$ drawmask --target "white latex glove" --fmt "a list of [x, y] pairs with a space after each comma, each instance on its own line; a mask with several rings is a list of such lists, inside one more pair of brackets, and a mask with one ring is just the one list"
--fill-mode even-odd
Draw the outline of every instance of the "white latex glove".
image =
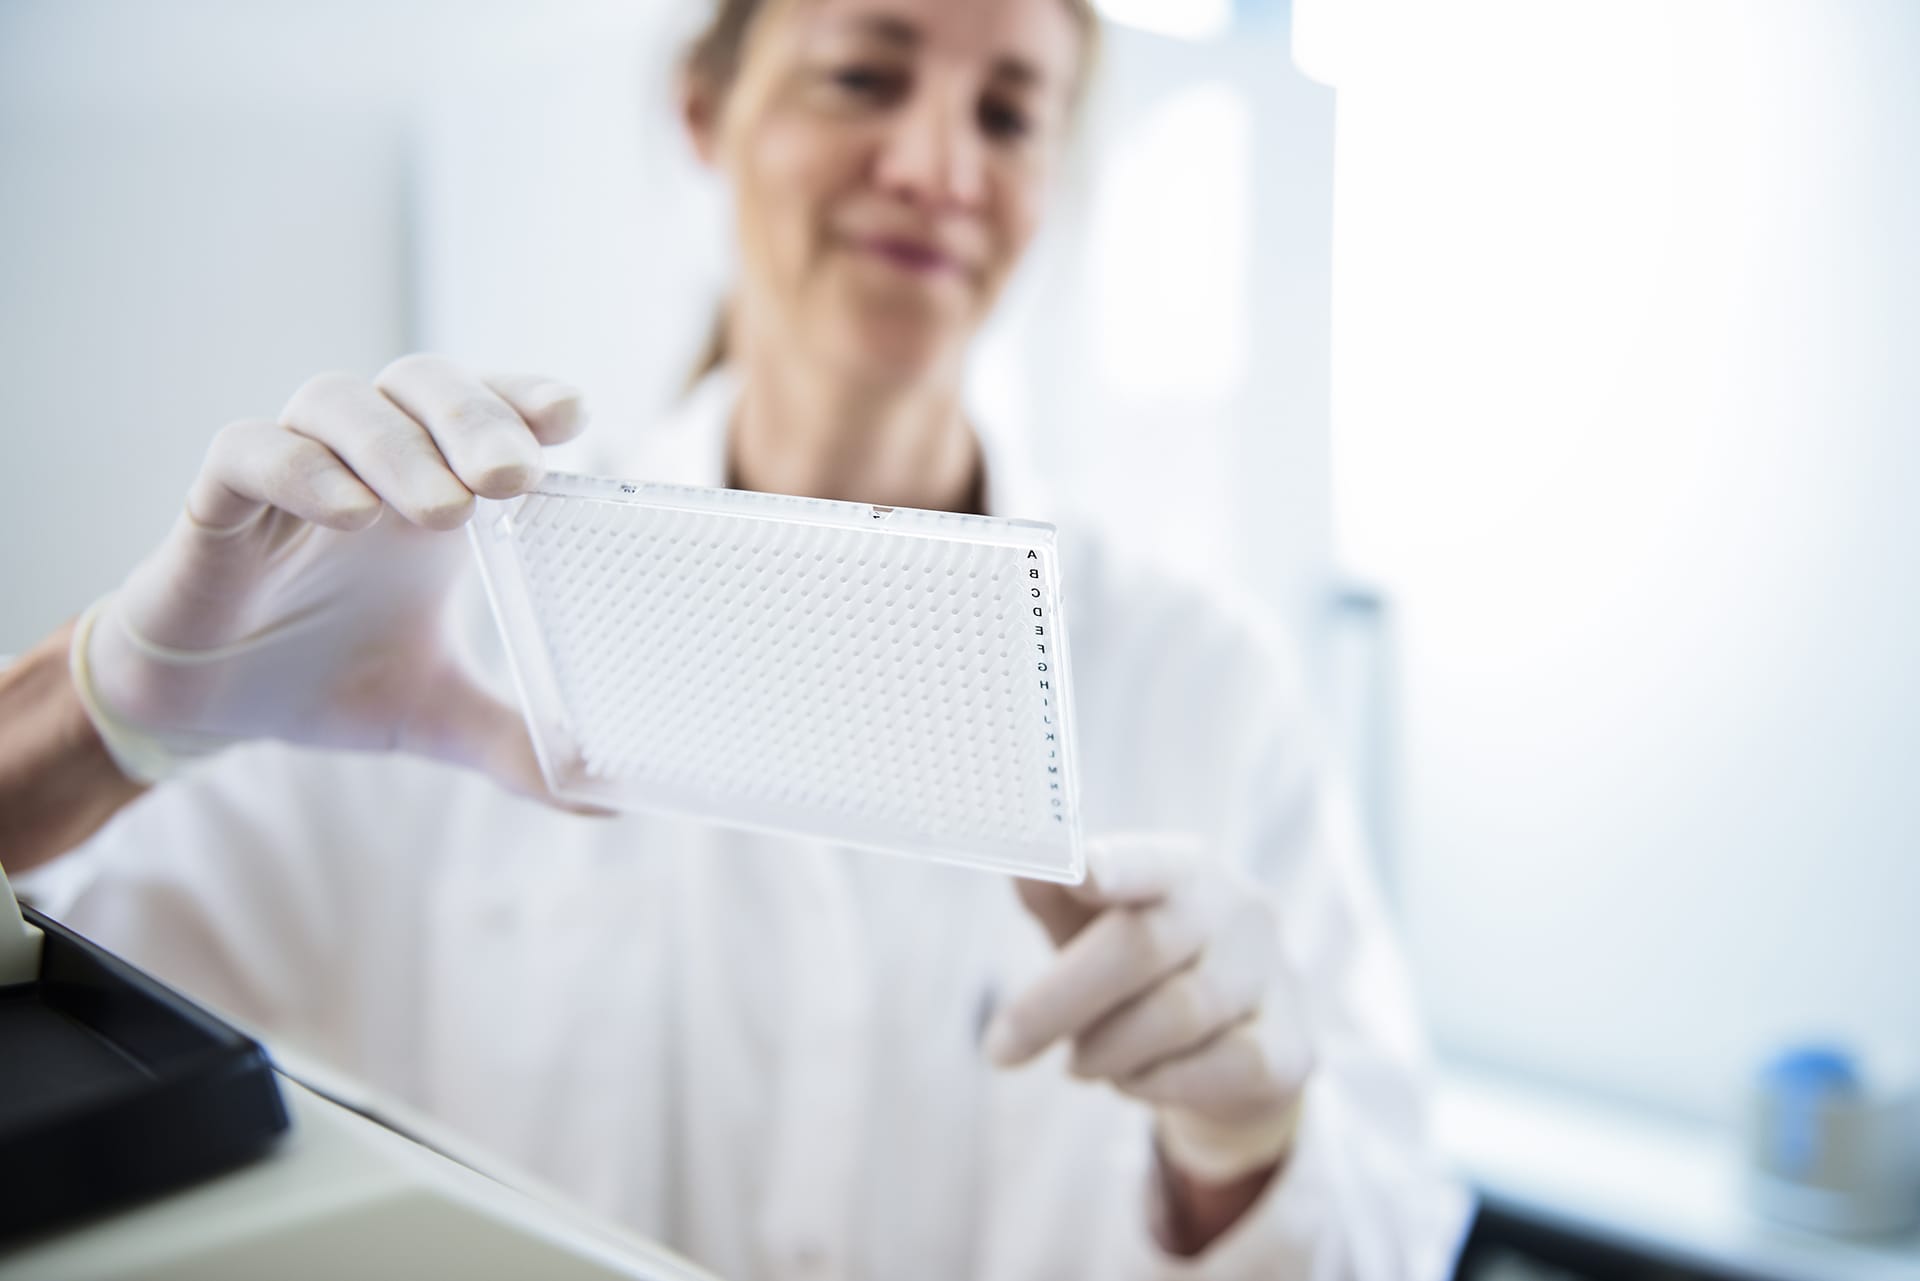
[[443, 357], [414, 354], [391, 365], [372, 382], [336, 373], [316, 377], [296, 392], [277, 421], [240, 420], [217, 433], [174, 529], [114, 593], [83, 615], [72, 649], [75, 684], [109, 750], [129, 776], [155, 782], [187, 761], [241, 740], [265, 737], [324, 747], [406, 750], [475, 768], [528, 795], [545, 793], [521, 716], [478, 686], [449, 651], [441, 628], [444, 597], [468, 551], [462, 532], [477, 495], [502, 499], [527, 490], [544, 474], [540, 446], [572, 438], [585, 424], [579, 392], [564, 384], [535, 377], [477, 378]]
[[1089, 878], [1079, 886], [1017, 881], [1022, 901], [1049, 933], [1059, 951], [1052, 967], [996, 1015], [984, 1041], [988, 1057], [1003, 1067], [1026, 1062], [1063, 1037], [1072, 1041], [1071, 1070], [1080, 1077], [1107, 1080], [1124, 1093], [1155, 1107], [1161, 1154], [1181, 1172], [1220, 1184], [1272, 1166], [1290, 1151], [1302, 1090], [1314, 1060], [1298, 1005], [1287, 994], [1274, 910], [1264, 893], [1184, 837], [1131, 833], [1088, 842]]

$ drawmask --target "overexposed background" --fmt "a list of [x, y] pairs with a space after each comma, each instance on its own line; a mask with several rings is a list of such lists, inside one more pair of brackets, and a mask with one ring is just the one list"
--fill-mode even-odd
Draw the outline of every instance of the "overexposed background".
[[1433, 1019], [1456, 1050], [1698, 1114], [1728, 1114], [1750, 1063], [1781, 1038], [1824, 1034], [1888, 1056], [1909, 1053], [1919, 1028], [1920, 803], [1912, 786], [1920, 745], [1920, 76], [1920, 8], [1895, 0], [1755, 4], [1699, 0], [1571, 5], [1475, 0], [1401, 8], [1384, 37], [1357, 24], [1340, 53], [1334, 332], [1335, 484], [1340, 562], [1386, 587], [1400, 627], [1402, 897]]
[[[1446, 1060], [1662, 1116], [1730, 1124], [1757, 1060], [1785, 1040], [1827, 1036], [1896, 1059], [1920, 1036], [1920, 800], [1920, 160], [1920, 8], [1901, 0], [1308, 0], [1204, 4], [1114, 0], [1115, 32], [1078, 179], [974, 372], [988, 426], [1022, 441], [1063, 494], [1138, 547], [1242, 581], [1286, 617], [1359, 784], [1435, 1037]], [[306, 376], [432, 346], [480, 364], [547, 370], [587, 387], [602, 430], [644, 430], [682, 379], [726, 275], [723, 202], [694, 169], [668, 111], [668, 65], [698, 9], [669, 1], [0, 0], [0, 404], [12, 492], [0, 511], [0, 651], [19, 650], [109, 587], [170, 520], [209, 434], [230, 417], [272, 413]]]

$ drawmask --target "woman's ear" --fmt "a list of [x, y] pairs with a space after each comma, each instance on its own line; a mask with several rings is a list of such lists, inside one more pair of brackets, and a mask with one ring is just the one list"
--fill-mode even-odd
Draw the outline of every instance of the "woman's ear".
[[677, 88], [681, 120], [695, 153], [704, 165], [712, 168], [717, 163], [720, 114], [722, 96], [709, 76], [684, 67], [679, 75]]

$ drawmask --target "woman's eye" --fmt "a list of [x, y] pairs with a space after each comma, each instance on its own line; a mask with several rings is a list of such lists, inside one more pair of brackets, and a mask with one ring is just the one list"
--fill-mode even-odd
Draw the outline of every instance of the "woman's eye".
[[1025, 137], [1031, 131], [1031, 123], [1026, 114], [1018, 108], [1005, 104], [988, 102], [981, 105], [978, 118], [984, 131], [995, 140], [1012, 141]]
[[901, 79], [897, 74], [878, 68], [862, 66], [851, 66], [836, 70], [832, 75], [833, 82], [841, 89], [854, 96], [866, 98], [883, 99], [896, 93]]

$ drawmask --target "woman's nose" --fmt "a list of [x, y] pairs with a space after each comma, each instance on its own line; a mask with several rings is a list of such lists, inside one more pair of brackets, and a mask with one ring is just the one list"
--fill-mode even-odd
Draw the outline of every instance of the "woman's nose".
[[884, 137], [877, 163], [877, 182], [890, 193], [931, 211], [975, 206], [983, 199], [985, 184], [983, 142], [973, 128], [968, 104], [960, 95], [926, 91], [914, 95], [895, 117]]

